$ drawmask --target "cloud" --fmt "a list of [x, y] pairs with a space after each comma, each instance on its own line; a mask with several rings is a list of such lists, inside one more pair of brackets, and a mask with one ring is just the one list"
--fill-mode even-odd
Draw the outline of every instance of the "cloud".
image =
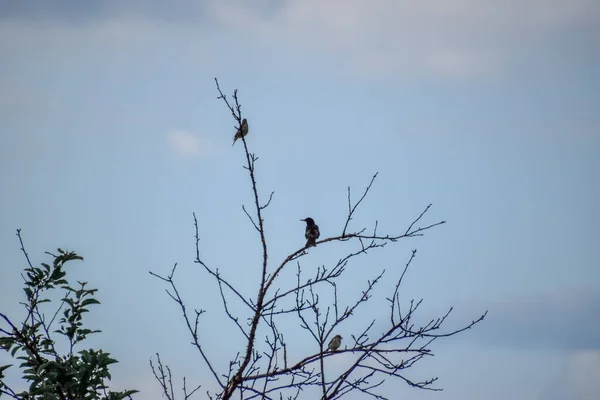
[[590, 400], [597, 399], [600, 392], [600, 351], [585, 351], [573, 354], [570, 358], [569, 362], [570, 370], [567, 376], [567, 386], [568, 394], [565, 398], [576, 400]]
[[542, 400], [596, 400], [600, 391], [600, 351], [577, 351], [567, 356], [560, 374], [538, 399]]
[[77, 0], [33, 0], [26, 2], [18, 0], [5, 0], [0, 3], [0, 19], [10, 20], [31, 21], [56, 20], [64, 22], [71, 22], [76, 24], [103, 21], [115, 18], [140, 18], [152, 20], [184, 20], [189, 16], [198, 16], [201, 12], [203, 2], [196, 0], [179, 0], [170, 4], [159, 1], [137, 0], [130, 0], [126, 2], [115, 0], [84, 2]]
[[[484, 0], [426, 0], [418, 2], [403, 0], [332, 0], [325, 2], [319, 0], [285, 1], [261, 0], [250, 2], [243, 0], [200, 1], [186, 0], [165, 6], [161, 3], [138, 0], [123, 2], [112, 0], [100, 3], [92, 2], [38, 0], [33, 3], [10, 0], [0, 3], [0, 20], [38, 21], [45, 20], [69, 21], [86, 26], [93, 22], [129, 21], [140, 26], [141, 20], [161, 29], [188, 30], [187, 37], [199, 37], [192, 32], [201, 32], [204, 39], [215, 38], [215, 30], [220, 31], [219, 40], [230, 40], [240, 47], [258, 47], [271, 54], [305, 60], [307, 54], [316, 54], [315, 60], [334, 62], [341, 67], [364, 74], [382, 73], [388, 76], [402, 76], [426, 73], [448, 77], [475, 76], [502, 71], [518, 61], [531, 65], [542, 63], [539, 52], [546, 48], [548, 57], [555, 57], [557, 45], [566, 51], [599, 52], [600, 12], [595, 0], [530, 0], [525, 3], [515, 0], [492, 2]], [[573, 63], [575, 55], [565, 53], [563, 59]], [[176, 22], [167, 28], [159, 22]]]
[[375, 2], [368, 0], [333, 0], [326, 2], [318, 0], [289, 1], [274, 15], [268, 15], [240, 0], [228, 0], [211, 3], [213, 16], [228, 28], [258, 34], [263, 40], [282, 41], [290, 48], [301, 50], [319, 48], [325, 53], [366, 70], [373, 69], [389, 73], [401, 74], [407, 71], [422, 70], [450, 76], [486, 73], [504, 67], [513, 57], [529, 55], [527, 48], [537, 48], [545, 41], [551, 41], [553, 35], [573, 27], [586, 26], [590, 28], [592, 44], [598, 45], [593, 39], [598, 32], [594, 24], [600, 22], [600, 13], [593, 0], [576, 0], [572, 2], [537, 0], [531, 0], [524, 4], [516, 0], [499, 2], [476, 0], [422, 1], [382, 0]]
[[474, 335], [483, 342], [496, 346], [500, 345], [515, 348], [538, 348], [554, 350], [579, 351], [600, 351], [600, 324], [597, 317], [600, 313], [600, 292], [592, 290], [563, 289], [559, 291], [511, 299], [491, 305], [487, 319], [474, 330]]
[[217, 147], [213, 141], [207, 138], [202, 138], [187, 131], [179, 130], [171, 131], [167, 136], [167, 142], [175, 152], [184, 157], [191, 157], [204, 156], [214, 154], [217, 149]]

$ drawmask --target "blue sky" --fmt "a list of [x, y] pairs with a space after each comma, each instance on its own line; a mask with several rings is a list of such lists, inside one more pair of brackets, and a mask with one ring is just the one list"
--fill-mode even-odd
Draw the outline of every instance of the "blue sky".
[[[435, 204], [426, 221], [448, 220], [448, 224], [352, 265], [358, 275], [400, 268], [415, 247], [419, 250], [402, 296], [425, 299], [424, 317], [433, 316], [455, 306], [454, 325], [468, 322], [487, 309], [490, 315], [483, 324], [461, 336], [432, 346], [436, 356], [414, 367], [416, 377], [440, 376], [441, 393], [420, 392], [396, 383], [391, 389], [415, 399], [490, 399], [588, 400], [600, 390], [600, 276], [597, 240], [600, 157], [600, 11], [593, 0], [488, 2], [481, 0], [420, 1], [379, 0], [227, 1], [127, 1], [7, 1], [0, 3], [0, 182], [4, 194], [0, 199], [0, 305], [17, 319], [23, 260], [14, 231], [21, 227], [30, 255], [36, 263], [47, 261], [42, 252], [61, 247], [83, 254], [86, 262], [73, 266], [73, 275], [98, 287], [101, 304], [89, 317], [91, 324], [104, 330], [90, 343], [108, 349], [121, 362], [114, 368], [115, 386], [141, 389], [144, 400], [161, 398], [147, 361], [158, 350], [178, 375], [211, 387], [190, 344], [178, 311], [148, 270], [165, 273], [178, 261], [182, 291], [192, 305], [210, 310], [204, 339], [209, 343], [230, 340], [233, 348], [214, 347], [215, 356], [224, 362], [242, 346], [214, 297], [215, 289], [194, 263], [193, 211], [200, 220], [203, 256], [251, 295], [259, 282], [259, 242], [240, 206], [252, 202], [241, 146], [231, 147], [234, 121], [217, 96], [213, 78], [218, 77], [224, 90], [239, 89], [244, 114], [250, 122], [249, 146], [260, 158], [256, 169], [263, 197], [276, 191], [265, 217], [272, 262], [280, 260], [303, 243], [301, 218], [314, 217], [325, 237], [340, 232], [344, 220], [347, 185], [361, 191], [375, 172], [381, 173], [354, 226], [370, 226], [375, 219], [387, 231], [403, 231], [428, 203]], [[339, 258], [339, 247], [314, 248], [304, 262], [306, 270]], [[363, 287], [348, 280], [348, 297]], [[303, 346], [311, 343], [301, 334], [296, 341]]]

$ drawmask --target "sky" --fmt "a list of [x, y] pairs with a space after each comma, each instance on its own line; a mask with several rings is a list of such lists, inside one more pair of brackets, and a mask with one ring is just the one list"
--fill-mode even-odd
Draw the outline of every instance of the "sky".
[[[314, 217], [324, 237], [340, 234], [347, 210], [347, 186], [357, 195], [379, 171], [372, 190], [351, 224], [357, 229], [379, 223], [380, 232], [403, 232], [428, 204], [433, 204], [422, 223], [448, 222], [417, 238], [405, 240], [355, 261], [340, 284], [345, 299], [355, 298], [368, 280], [385, 268], [387, 274], [377, 299], [345, 327], [347, 337], [373, 315], [387, 316], [382, 300], [413, 249], [419, 250], [402, 288], [403, 299], [424, 299], [422, 319], [440, 315], [453, 306], [449, 328], [466, 324], [488, 310], [485, 321], [459, 336], [431, 344], [435, 356], [421, 361], [409, 373], [420, 380], [436, 376], [442, 392], [423, 392], [399, 382], [388, 382], [387, 392], [416, 399], [456, 399], [590, 400], [600, 392], [600, 279], [598, 238], [600, 191], [600, 9], [594, 0], [539, 0], [491, 2], [480, 0], [301, 0], [143, 1], [5, 0], [0, 3], [0, 128], [0, 310], [17, 320], [21, 314], [21, 271], [26, 265], [15, 232], [19, 227], [34, 264], [51, 260], [44, 252], [60, 248], [77, 251], [86, 260], [68, 266], [73, 279], [89, 281], [101, 302], [86, 318], [92, 328], [102, 329], [87, 345], [103, 348], [120, 361], [113, 369], [113, 388], [138, 388], [142, 399], [162, 398], [147, 361], [158, 351], [177, 377], [203, 385], [203, 392], [214, 385], [190, 342], [180, 311], [165, 293], [165, 285], [147, 272], [167, 274], [176, 262], [180, 289], [190, 307], [206, 309], [201, 335], [220, 368], [244, 345], [234, 327], [225, 317], [214, 283], [195, 263], [193, 212], [198, 217], [202, 258], [254, 298], [260, 275], [260, 242], [241, 206], [252, 207], [252, 194], [241, 144], [231, 145], [236, 124], [215, 90], [215, 76], [227, 94], [238, 88], [243, 114], [249, 121], [248, 147], [257, 155], [256, 174], [262, 199], [275, 192], [264, 216], [271, 268], [304, 243], [302, 218]], [[323, 244], [301, 259], [307, 273], [344, 255], [340, 246]], [[284, 323], [298, 358], [315, 347], [294, 320]], [[285, 288], [293, 282], [293, 273], [283, 274], [278, 284]]]

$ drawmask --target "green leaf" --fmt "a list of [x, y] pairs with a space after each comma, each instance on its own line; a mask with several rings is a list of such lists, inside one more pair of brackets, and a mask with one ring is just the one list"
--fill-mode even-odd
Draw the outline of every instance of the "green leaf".
[[13, 365], [11, 364], [7, 365], [0, 366], [0, 377], [1, 377], [5, 376], [3, 375], [3, 371], [4, 371]]
[[[26, 320], [20, 334], [27, 339], [28, 349], [15, 336], [10, 334], [0, 337], [0, 349], [8, 352], [21, 363], [19, 367], [23, 380], [29, 385], [29, 389], [16, 395], [22, 400], [60, 400], [65, 398], [81, 400], [101, 400], [122, 399], [139, 391], [110, 392], [106, 383], [112, 377], [108, 367], [117, 361], [101, 350], [84, 350], [75, 355], [70, 353], [65, 356], [58, 355], [54, 347], [56, 334], [67, 336], [71, 346], [86, 339], [88, 335], [101, 331], [88, 329], [83, 322], [85, 313], [91, 312], [88, 306], [101, 303], [93, 297], [99, 289], [87, 289], [87, 282], [79, 282], [80, 289], [75, 289], [69, 285], [64, 264], [68, 261], [84, 259], [73, 252], [58, 249], [58, 255], [50, 254], [54, 259], [51, 265], [43, 263], [39, 268], [34, 267], [26, 268], [24, 274], [26, 278], [23, 289], [27, 297], [26, 301], [20, 303], [25, 309], [27, 315], [33, 315], [33, 320]], [[47, 334], [42, 328], [40, 319], [44, 318], [40, 306], [44, 303], [57, 302], [39, 294], [43, 291], [60, 288], [63, 295], [60, 306], [58, 325], [53, 332]], [[12, 365], [0, 365], [0, 378], [5, 370]], [[0, 388], [4, 384], [0, 379]]]
[[90, 299], [85, 299], [81, 304], [82, 307], [89, 306], [87, 305], [94, 304], [99, 304], [101, 303], [97, 300], [93, 298], [88, 298]]
[[15, 343], [15, 338], [9, 336], [7, 337], [0, 337], [0, 348], [8, 352]]

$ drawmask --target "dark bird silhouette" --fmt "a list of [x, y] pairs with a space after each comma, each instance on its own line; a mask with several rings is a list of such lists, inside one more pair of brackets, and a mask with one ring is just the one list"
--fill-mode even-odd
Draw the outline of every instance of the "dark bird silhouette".
[[333, 351], [337, 351], [341, 344], [342, 335], [335, 335], [331, 340], [328, 345], [328, 349]]
[[306, 222], [305, 237], [307, 240], [305, 247], [316, 246], [316, 241], [320, 235], [319, 227], [317, 226], [312, 218], [308, 217], [308, 218], [300, 220]]
[[248, 129], [249, 129], [247, 120], [244, 118], [242, 121], [241, 126], [237, 131], [234, 137], [232, 146], [235, 144], [236, 140], [240, 139], [248, 134]]

